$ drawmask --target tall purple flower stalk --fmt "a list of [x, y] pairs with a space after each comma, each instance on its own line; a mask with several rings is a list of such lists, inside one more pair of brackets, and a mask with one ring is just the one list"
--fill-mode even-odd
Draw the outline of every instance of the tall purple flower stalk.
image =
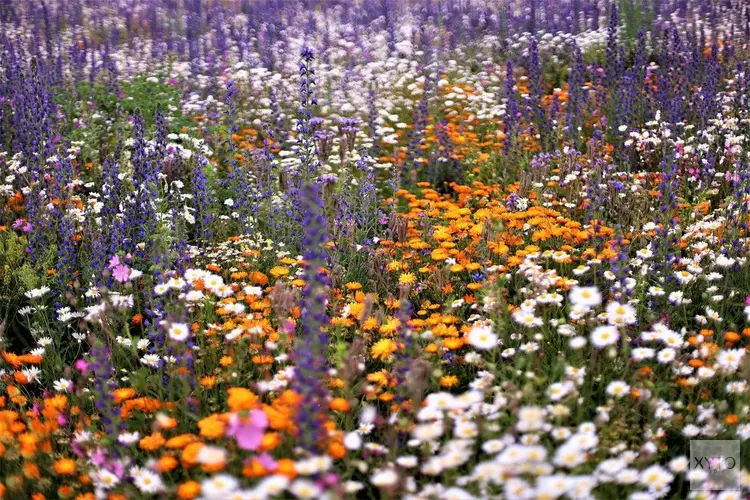
[[156, 227], [156, 212], [154, 204], [158, 196], [158, 168], [150, 157], [145, 136], [145, 123], [142, 115], [138, 114], [134, 117], [134, 142], [132, 155], [133, 173], [133, 193], [128, 205], [126, 221], [128, 225], [127, 229], [128, 243], [125, 250], [133, 252], [140, 257], [146, 257], [150, 248], [149, 235], [154, 234]]
[[329, 279], [321, 269], [326, 263], [327, 224], [325, 216], [321, 190], [317, 184], [306, 184], [302, 190], [303, 224], [305, 228], [302, 244], [304, 249], [305, 264], [304, 269], [305, 285], [300, 303], [301, 315], [301, 330], [295, 344], [294, 356], [296, 361], [295, 376], [296, 391], [303, 397], [297, 416], [297, 424], [300, 431], [299, 438], [302, 447], [312, 452], [319, 451], [325, 431], [322, 425], [328, 397], [325, 379], [327, 371], [325, 352], [328, 340], [325, 330], [329, 322], [326, 310], [328, 297]]
[[515, 79], [513, 73], [513, 65], [509, 58], [506, 62], [505, 96], [506, 98], [506, 112], [504, 118], [504, 132], [506, 136], [503, 146], [504, 151], [506, 154], [509, 152], [511, 145], [515, 143], [515, 139], [518, 133], [520, 110], [515, 88]]
[[633, 72], [630, 68], [622, 77], [618, 86], [615, 118], [613, 126], [612, 135], [617, 138], [615, 141], [615, 154], [619, 161], [624, 162], [626, 154], [624, 145], [629, 129], [633, 124], [634, 120], [635, 95], [638, 90]]
[[115, 403], [112, 395], [117, 386], [115, 378], [116, 374], [111, 358], [111, 353], [108, 347], [100, 342], [95, 342], [90, 351], [89, 356], [89, 366], [93, 373], [94, 383], [94, 405], [105, 428], [106, 433], [111, 436], [116, 436], [122, 428], [120, 418], [120, 411]]
[[230, 169], [226, 181], [233, 194], [233, 199], [235, 203], [235, 210], [239, 213], [240, 219], [240, 227], [243, 232], [250, 231], [250, 203], [252, 188], [246, 170], [241, 168], [234, 157], [236, 147], [235, 142], [233, 137], [239, 129], [236, 118], [237, 107], [235, 98], [237, 91], [234, 81], [227, 82], [224, 100], [226, 107], [226, 112], [225, 119], [227, 123], [226, 153], [230, 164]]
[[585, 97], [583, 87], [585, 80], [585, 69], [583, 61], [582, 51], [577, 44], [573, 44], [573, 60], [571, 66], [568, 82], [568, 98], [565, 110], [565, 138], [576, 146], [580, 143], [580, 129], [583, 123], [583, 110]]
[[[678, 257], [673, 252], [675, 248], [679, 248], [676, 232], [670, 236], [669, 229], [679, 224], [675, 216], [678, 205], [678, 193], [679, 183], [677, 162], [674, 151], [669, 151], [660, 165], [661, 171], [661, 182], [659, 188], [661, 195], [658, 208], [657, 217], [653, 220], [661, 226], [656, 231], [658, 237], [653, 241], [657, 250], [667, 252], [666, 258], [662, 260], [663, 269], [670, 269]], [[667, 279], [674, 279], [670, 275]]]
[[105, 159], [102, 171], [102, 208], [99, 216], [100, 224], [93, 220], [88, 221], [86, 242], [91, 263], [93, 282], [98, 286], [105, 284], [112, 286], [113, 278], [109, 277], [106, 282], [102, 273], [107, 266], [108, 259], [121, 252], [126, 228], [120, 209], [122, 182], [119, 177], [119, 160], [121, 152], [121, 143], [118, 143], [112, 156]]
[[299, 65], [299, 94], [300, 102], [298, 107], [296, 128], [298, 141], [298, 153], [301, 157], [301, 171], [297, 173], [300, 181], [300, 185], [306, 182], [314, 176], [319, 163], [314, 159], [315, 151], [313, 124], [313, 110], [317, 105], [317, 100], [314, 95], [314, 89], [317, 83], [313, 63], [315, 56], [313, 50], [308, 47], [304, 47], [301, 52], [301, 61]]
[[550, 127], [547, 115], [542, 103], [543, 90], [542, 85], [542, 69], [539, 55], [538, 42], [536, 37], [532, 37], [530, 42], [529, 51], [528, 71], [529, 85], [529, 107], [535, 130], [539, 136], [542, 147], [545, 151], [551, 149], [550, 140]]
[[619, 28], [619, 14], [617, 5], [613, 2], [610, 6], [610, 14], [607, 32], [606, 58], [605, 67], [605, 85], [607, 89], [612, 89], [619, 78], [618, 72], [619, 68], [618, 32]]
[[408, 135], [409, 139], [407, 147], [407, 157], [402, 163], [399, 175], [401, 186], [410, 186], [418, 175], [421, 158], [421, 148], [424, 138], [424, 133], [427, 123], [429, 112], [428, 108], [429, 80], [425, 70], [423, 91], [414, 113], [413, 126]]
[[401, 294], [406, 296], [401, 298], [398, 311], [396, 316], [400, 324], [397, 331], [397, 338], [404, 348], [397, 350], [395, 354], [394, 373], [397, 385], [401, 389], [396, 396], [396, 402], [402, 403], [407, 400], [408, 386], [408, 378], [413, 362], [412, 352], [413, 338], [412, 334], [407, 323], [411, 317], [414, 308], [408, 299], [408, 290], [404, 289]]
[[72, 167], [69, 158], [65, 158], [55, 162], [55, 174], [52, 179], [50, 188], [53, 196], [59, 202], [49, 211], [56, 229], [57, 247], [57, 279], [60, 292], [65, 291], [68, 286], [68, 282], [72, 277], [76, 267], [77, 259], [77, 247], [74, 241], [75, 231], [74, 223], [66, 212], [66, 204], [69, 198], [68, 193], [69, 184], [73, 179]]
[[209, 164], [208, 160], [204, 157], [200, 156], [197, 162], [193, 167], [192, 186], [192, 196], [194, 201], [195, 215], [196, 237], [200, 244], [205, 247], [209, 243], [212, 233], [212, 226], [215, 216], [211, 208], [215, 202], [215, 197], [212, 189], [209, 189], [209, 183], [203, 169]]

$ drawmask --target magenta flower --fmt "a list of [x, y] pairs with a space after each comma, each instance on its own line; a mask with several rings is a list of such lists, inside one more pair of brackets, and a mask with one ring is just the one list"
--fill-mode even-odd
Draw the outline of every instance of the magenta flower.
[[85, 359], [81, 358], [76, 361], [74, 365], [77, 370], [83, 373], [87, 372], [88, 368], [88, 364]]
[[248, 417], [241, 417], [235, 414], [230, 419], [227, 435], [235, 438], [239, 447], [244, 450], [256, 450], [260, 445], [263, 439], [264, 431], [268, 425], [268, 420], [266, 414], [261, 410], [252, 410]]
[[90, 454], [89, 458], [92, 464], [96, 466], [100, 466], [104, 464], [106, 460], [106, 454], [101, 448], [97, 448], [94, 452]]
[[116, 280], [121, 283], [125, 283], [129, 278], [131, 273], [131, 269], [127, 266], [122, 264], [116, 266], [113, 270], [113, 275]]

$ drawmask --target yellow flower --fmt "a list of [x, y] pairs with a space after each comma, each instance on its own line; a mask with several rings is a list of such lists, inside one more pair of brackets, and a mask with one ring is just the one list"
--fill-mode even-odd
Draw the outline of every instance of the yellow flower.
[[389, 339], [380, 339], [376, 344], [372, 346], [371, 350], [371, 354], [374, 358], [379, 359], [384, 361], [388, 360], [392, 357], [392, 353], [396, 351], [397, 347], [395, 342]]
[[370, 316], [362, 323], [361, 328], [364, 331], [368, 331], [373, 330], [376, 326], [377, 328], [377, 320], [374, 316]]
[[392, 261], [387, 264], [387, 270], [393, 272], [401, 270], [403, 266], [402, 262], [398, 261]]
[[269, 271], [270, 273], [273, 277], [278, 278], [289, 274], [289, 272], [288, 268], [281, 266], [275, 266]]
[[396, 318], [392, 318], [386, 322], [381, 325], [379, 329], [379, 332], [384, 335], [393, 335], [402, 323]]
[[415, 274], [408, 272], [406, 273], [402, 273], [399, 278], [399, 284], [406, 285], [411, 285], [417, 282]]
[[447, 375], [440, 378], [440, 384], [442, 387], [446, 387], [446, 388], [455, 386], [458, 382], [458, 378], [454, 375]]
[[367, 381], [373, 383], [384, 386], [388, 383], [388, 378], [387, 374], [385, 370], [380, 371], [371, 373], [367, 375]]
[[431, 259], [437, 261], [441, 261], [447, 259], [449, 256], [448, 252], [445, 249], [441, 248], [437, 248], [431, 252]]

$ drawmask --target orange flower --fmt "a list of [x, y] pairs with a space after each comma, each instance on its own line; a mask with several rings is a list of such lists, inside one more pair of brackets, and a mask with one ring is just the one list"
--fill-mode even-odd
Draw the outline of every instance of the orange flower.
[[157, 464], [157, 468], [161, 473], [169, 472], [173, 470], [177, 467], [178, 463], [174, 457], [170, 455], [163, 455], [159, 460]]
[[211, 439], [217, 439], [224, 435], [226, 424], [222, 421], [218, 415], [212, 415], [199, 421], [198, 425], [200, 429], [200, 436]]
[[277, 462], [277, 468], [275, 472], [279, 474], [283, 475], [290, 479], [294, 479], [297, 475], [295, 466], [294, 462], [290, 459], [279, 459]]
[[153, 451], [158, 449], [165, 444], [165, 439], [160, 432], [156, 432], [147, 437], [142, 438], [139, 443], [139, 447], [144, 450], [149, 451]]
[[278, 404], [278, 399], [273, 406], [264, 405], [264, 411], [269, 421], [269, 428], [276, 430], [291, 430], [292, 427], [291, 422], [291, 413], [289, 409], [281, 404]]
[[242, 471], [243, 476], [251, 478], [261, 477], [265, 475], [269, 472], [261, 462], [257, 458], [253, 458], [248, 461], [244, 464]]
[[68, 398], [64, 395], [55, 395], [44, 400], [45, 404], [45, 407], [52, 408], [58, 411], [61, 411], [67, 407], [68, 402]]
[[31, 462], [25, 462], [23, 466], [25, 476], [30, 479], [40, 479], [41, 475], [39, 469], [37, 465]]
[[345, 412], [349, 410], [350, 406], [347, 400], [343, 398], [334, 398], [329, 404], [330, 408], [335, 411]]
[[132, 398], [136, 395], [136, 391], [131, 387], [126, 388], [118, 388], [113, 392], [114, 398], [115, 403], [119, 404], [121, 402]]
[[731, 342], [731, 343], [739, 341], [741, 337], [740, 336], [737, 332], [727, 331], [729, 332], [725, 332], [724, 337], [725, 341], [727, 342]]
[[275, 432], [269, 432], [264, 434], [260, 447], [260, 451], [269, 451], [275, 449], [281, 442], [281, 437], [279, 433]]
[[191, 468], [197, 466], [197, 458], [198, 454], [204, 445], [202, 442], [195, 442], [186, 446], [182, 453], [180, 457], [183, 467], [187, 468]]
[[327, 452], [330, 457], [334, 459], [342, 459], [346, 454], [346, 449], [340, 441], [336, 440], [329, 444]]
[[37, 445], [39, 440], [35, 435], [28, 433], [23, 433], [17, 437], [20, 446], [21, 454], [24, 456], [29, 456], [33, 455], [36, 451]]
[[235, 412], [252, 409], [256, 407], [258, 402], [257, 396], [247, 389], [239, 387], [229, 388], [228, 391], [229, 397], [227, 403], [231, 411]]
[[[0, 355], [7, 364], [16, 369], [20, 368], [22, 366], [22, 362], [20, 361], [18, 355], [4, 351], [1, 352]], [[9, 393], [9, 395], [13, 395]]]
[[212, 376], [205, 376], [200, 379], [200, 385], [203, 387], [207, 388], [211, 388], [215, 386], [216, 382], [216, 377]]
[[191, 434], [180, 434], [182, 435], [175, 436], [171, 438], [165, 443], [165, 447], [171, 449], [181, 449], [185, 447], [189, 444], [196, 441], [198, 439], [195, 435]]
[[54, 470], [57, 474], [64, 475], [71, 475], [75, 473], [77, 469], [77, 466], [74, 460], [67, 458], [63, 458], [56, 461], [53, 466]]
[[251, 358], [251, 360], [253, 363], [261, 365], [266, 364], [271, 364], [274, 362], [274, 358], [272, 356], [264, 355], [256, 355]]
[[155, 423], [161, 429], [169, 430], [175, 428], [177, 425], [177, 420], [162, 413], [156, 415]]
[[180, 485], [177, 490], [177, 495], [180, 499], [187, 500], [191, 500], [197, 497], [200, 493], [201, 488], [199, 483], [195, 481], [188, 481]]
[[68, 485], [63, 485], [59, 487], [57, 491], [58, 497], [65, 499], [70, 498], [74, 493], [74, 491], [72, 487]]
[[389, 402], [393, 400], [394, 399], [394, 395], [393, 394], [388, 392], [385, 392], [379, 396], [378, 399], [383, 402]]
[[250, 280], [254, 283], [260, 285], [265, 285], [269, 283], [268, 277], [264, 274], [260, 272], [254, 272], [250, 274]]

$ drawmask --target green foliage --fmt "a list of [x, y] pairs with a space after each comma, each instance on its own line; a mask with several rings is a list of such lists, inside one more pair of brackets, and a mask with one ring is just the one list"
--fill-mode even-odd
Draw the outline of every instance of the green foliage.
[[154, 124], [154, 116], [159, 107], [172, 118], [167, 123], [168, 133], [178, 133], [184, 128], [189, 126], [193, 123], [182, 115], [180, 108], [181, 93], [178, 87], [164, 82], [165, 75], [152, 76], [140, 75], [129, 81], [119, 82], [119, 96], [101, 80], [78, 82], [73, 88], [67, 87], [55, 91], [54, 102], [59, 106], [64, 118], [58, 121], [59, 131], [67, 140], [80, 143], [82, 150], [81, 158], [85, 161], [103, 161], [104, 157], [114, 148], [115, 143], [121, 136], [121, 131], [130, 127], [130, 118], [137, 113], [143, 114], [147, 129], [152, 129]]
[[24, 292], [40, 285], [42, 280], [39, 276], [25, 260], [26, 238], [18, 235], [12, 231], [0, 232], [0, 324], [5, 324], [5, 344], [11, 346], [19, 346], [28, 344], [27, 334], [19, 325], [15, 316], [16, 311], [21, 307], [24, 300]]

